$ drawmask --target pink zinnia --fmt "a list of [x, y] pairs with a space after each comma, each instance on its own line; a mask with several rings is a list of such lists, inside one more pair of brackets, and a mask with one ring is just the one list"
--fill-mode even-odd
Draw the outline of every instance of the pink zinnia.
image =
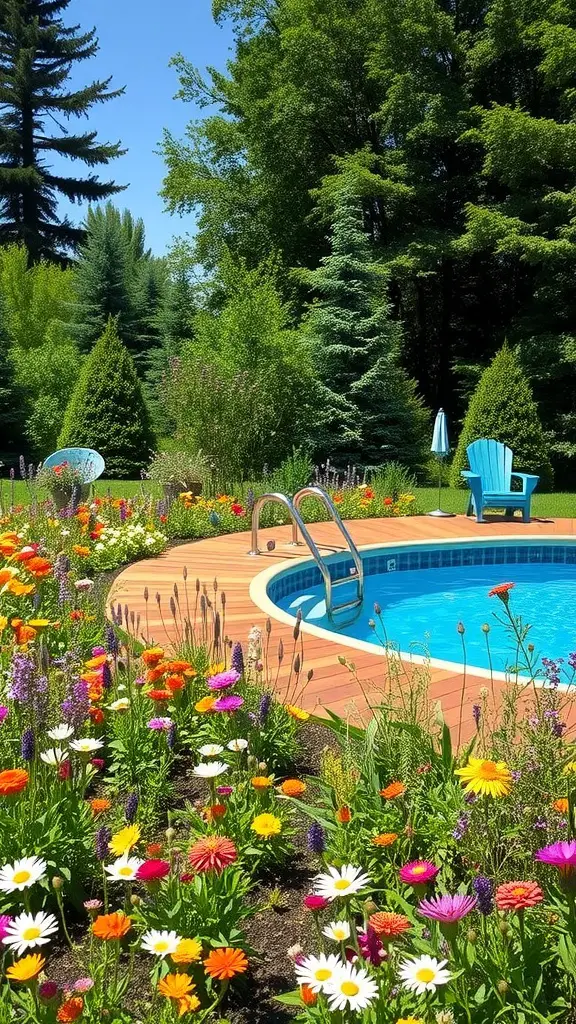
[[576, 840], [560, 841], [542, 848], [536, 852], [535, 858], [540, 861], [557, 867], [564, 873], [572, 872], [576, 866]]
[[147, 882], [159, 880], [167, 876], [170, 871], [170, 866], [169, 862], [159, 859], [151, 859], [143, 862], [136, 872], [136, 878], [141, 881]]
[[419, 860], [408, 863], [399, 870], [399, 877], [401, 881], [411, 885], [415, 885], [424, 884], [435, 879], [440, 869], [430, 862], [425, 860]]
[[8, 715], [9, 711], [8, 707], [4, 706], [0, 706], [0, 724], [5, 720]]
[[230, 688], [236, 684], [241, 677], [239, 673], [233, 668], [210, 677], [207, 681], [207, 685], [209, 689], [213, 691]]
[[233, 787], [228, 785], [225, 785], [217, 787], [216, 791], [218, 795], [223, 796], [230, 796], [233, 792]]
[[100, 758], [92, 758], [90, 762], [92, 766], [98, 770], [102, 770], [105, 765], [104, 759]]
[[94, 982], [92, 978], [88, 977], [82, 977], [75, 982], [73, 986], [73, 991], [83, 993], [90, 991], [94, 987]]
[[228, 866], [236, 861], [238, 856], [237, 850], [233, 842], [226, 837], [216, 836], [208, 836], [195, 842], [188, 854], [188, 859], [194, 870], [200, 873], [213, 871], [218, 875]]
[[168, 731], [172, 724], [172, 719], [168, 717], [157, 717], [150, 719], [147, 723], [147, 727], [152, 730], [159, 731]]
[[329, 905], [329, 901], [325, 897], [313, 894], [309, 894], [304, 899], [303, 904], [306, 909], [314, 911], [318, 911], [323, 909]]
[[477, 906], [477, 900], [475, 896], [460, 894], [445, 894], [422, 900], [419, 904], [419, 912], [426, 917], [444, 923], [455, 923], [472, 911]]
[[0, 942], [5, 938], [8, 933], [8, 927], [12, 922], [12, 917], [8, 915], [2, 914], [0, 917]]
[[216, 700], [213, 706], [213, 711], [233, 712], [239, 709], [243, 705], [244, 701], [242, 697], [238, 695], [227, 695], [216, 699]]

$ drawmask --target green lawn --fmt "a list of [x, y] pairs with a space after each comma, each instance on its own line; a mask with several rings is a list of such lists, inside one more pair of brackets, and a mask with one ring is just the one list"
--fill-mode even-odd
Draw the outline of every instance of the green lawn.
[[[543, 518], [576, 517], [576, 494], [562, 493], [541, 494], [535, 493], [532, 503], [532, 512], [534, 516]], [[160, 486], [146, 481], [137, 481], [99, 480], [96, 484], [96, 494], [102, 496], [109, 492], [114, 496], [132, 496], [142, 491], [160, 496]], [[443, 510], [462, 514], [466, 511], [468, 491], [444, 487], [441, 501]], [[415, 492], [419, 507], [425, 512], [435, 509], [438, 504], [438, 488], [417, 488]], [[19, 504], [27, 504], [30, 499], [30, 492], [23, 481], [19, 480], [15, 482], [15, 501]], [[2, 495], [4, 506], [9, 502], [9, 481], [2, 480]], [[44, 497], [43, 493], [39, 490], [39, 496]]]

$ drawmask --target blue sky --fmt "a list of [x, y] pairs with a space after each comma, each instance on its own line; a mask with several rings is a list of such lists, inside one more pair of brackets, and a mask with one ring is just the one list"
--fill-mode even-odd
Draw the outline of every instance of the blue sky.
[[[164, 211], [159, 193], [164, 173], [163, 159], [155, 153], [165, 127], [177, 135], [183, 134], [186, 122], [201, 114], [193, 105], [173, 98], [178, 86], [175, 70], [168, 67], [170, 58], [179, 50], [196, 66], [213, 65], [223, 69], [230, 52], [231, 34], [229, 26], [216, 27], [211, 15], [211, 0], [78, 0], [73, 0], [64, 16], [67, 24], [80, 23], [84, 30], [96, 26], [101, 48], [96, 58], [79, 64], [74, 71], [73, 83], [76, 87], [95, 79], [113, 75], [113, 85], [127, 87], [123, 97], [92, 108], [88, 124], [106, 141], [121, 141], [129, 153], [97, 172], [104, 179], [109, 177], [129, 187], [114, 200], [145, 220], [148, 244], [158, 256], [165, 252], [173, 236], [194, 229], [193, 217], [172, 217]], [[74, 118], [68, 125], [71, 130], [85, 130], [85, 121]], [[83, 209], [73, 205], [69, 209], [73, 221], [81, 219]], [[66, 161], [72, 175], [78, 168]]]

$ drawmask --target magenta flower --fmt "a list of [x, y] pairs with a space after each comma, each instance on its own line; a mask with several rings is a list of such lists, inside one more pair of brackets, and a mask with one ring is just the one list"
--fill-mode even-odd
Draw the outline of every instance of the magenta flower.
[[423, 900], [419, 903], [418, 910], [425, 917], [444, 923], [455, 923], [472, 911], [477, 906], [477, 897], [463, 894], [444, 894]]
[[12, 922], [12, 917], [8, 915], [2, 914], [0, 917], [0, 942], [5, 938], [8, 933], [8, 927]]
[[224, 785], [217, 787], [216, 791], [219, 796], [230, 796], [233, 792], [233, 787], [228, 785]]
[[210, 677], [207, 681], [208, 688], [213, 691], [230, 688], [236, 684], [241, 677], [240, 673], [233, 669], [228, 670]]
[[153, 718], [147, 722], [147, 727], [152, 730], [159, 731], [168, 731], [172, 724], [172, 719], [168, 717], [157, 717]]
[[2, 724], [8, 715], [9, 711], [8, 707], [4, 706], [0, 706], [0, 724]]
[[217, 698], [213, 706], [213, 711], [232, 712], [236, 711], [245, 703], [242, 697], [238, 695], [227, 695]]
[[95, 657], [107, 654], [105, 647], [99, 645], [92, 648], [92, 656]]
[[46, 980], [39, 985], [38, 994], [43, 1000], [50, 1000], [56, 998], [59, 992], [59, 985], [54, 981]]
[[358, 932], [358, 940], [361, 956], [375, 967], [379, 967], [387, 957], [387, 951], [374, 930], [369, 925], [365, 932]]
[[564, 873], [568, 873], [572, 871], [576, 868], [576, 840], [559, 841], [538, 850], [535, 854], [535, 858], [540, 861], [557, 867]]
[[430, 862], [425, 860], [419, 860], [408, 863], [399, 870], [399, 877], [401, 881], [411, 885], [419, 885], [424, 884], [435, 879], [440, 869]]
[[309, 894], [304, 899], [303, 904], [306, 909], [314, 911], [318, 911], [324, 909], [329, 905], [329, 901], [325, 897], [313, 894]]

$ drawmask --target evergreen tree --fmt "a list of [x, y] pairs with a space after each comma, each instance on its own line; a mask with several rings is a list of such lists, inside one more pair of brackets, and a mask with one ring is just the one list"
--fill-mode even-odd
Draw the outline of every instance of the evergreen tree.
[[307, 324], [320, 381], [326, 392], [322, 429], [325, 454], [336, 454], [361, 463], [379, 463], [391, 459], [402, 460], [411, 469], [420, 469], [424, 461], [423, 432], [427, 417], [422, 403], [416, 394], [416, 385], [407, 376], [398, 362], [401, 337], [400, 326], [391, 319], [388, 305], [382, 295], [387, 283], [373, 260], [371, 246], [364, 228], [361, 207], [351, 188], [344, 185], [337, 197], [331, 237], [331, 255], [322, 258], [319, 269], [299, 275], [322, 296], [310, 309]]
[[193, 321], [196, 310], [193, 288], [188, 275], [185, 271], [178, 271], [172, 280], [168, 281], [164, 289], [161, 303], [152, 321], [158, 343], [147, 352], [147, 369], [145, 375], [145, 392], [156, 433], [161, 436], [167, 436], [173, 433], [176, 428], [176, 423], [166, 404], [164, 383], [169, 374], [172, 362], [179, 354], [183, 345], [194, 337]]
[[0, 290], [0, 364], [1, 370], [0, 379], [0, 451], [13, 451], [17, 450], [23, 436], [23, 419], [26, 407], [24, 390], [17, 383], [16, 370], [10, 349], [10, 333], [8, 329], [8, 323], [6, 305], [2, 292]]
[[65, 26], [60, 17], [71, 0], [0, 0], [0, 241], [19, 241], [26, 245], [31, 263], [42, 257], [61, 260], [83, 239], [84, 231], [58, 216], [58, 195], [73, 202], [102, 200], [122, 189], [112, 181], [102, 182], [92, 173], [83, 178], [67, 177], [52, 172], [44, 159], [50, 152], [80, 161], [90, 168], [106, 164], [123, 153], [119, 144], [99, 143], [94, 131], [73, 135], [59, 124], [57, 117], [86, 116], [92, 106], [117, 97], [123, 90], [109, 91], [110, 79], [95, 82], [80, 90], [67, 90], [66, 84], [76, 63], [94, 56], [99, 48], [95, 30], [81, 32], [79, 26]]
[[510, 447], [514, 455], [513, 468], [520, 472], [535, 473], [541, 476], [540, 487], [544, 490], [551, 488], [553, 477], [549, 454], [549, 446], [544, 434], [530, 384], [513, 350], [505, 345], [486, 369], [470, 402], [452, 465], [452, 486], [465, 486], [459, 472], [468, 466], [466, 449], [472, 442], [482, 438], [498, 440]]
[[58, 443], [60, 447], [75, 446], [91, 447], [99, 451], [105, 459], [107, 477], [132, 478], [139, 476], [140, 470], [147, 465], [155, 441], [149, 416], [132, 358], [119, 337], [115, 322], [110, 318], [103, 333], [86, 360], [66, 411]]

